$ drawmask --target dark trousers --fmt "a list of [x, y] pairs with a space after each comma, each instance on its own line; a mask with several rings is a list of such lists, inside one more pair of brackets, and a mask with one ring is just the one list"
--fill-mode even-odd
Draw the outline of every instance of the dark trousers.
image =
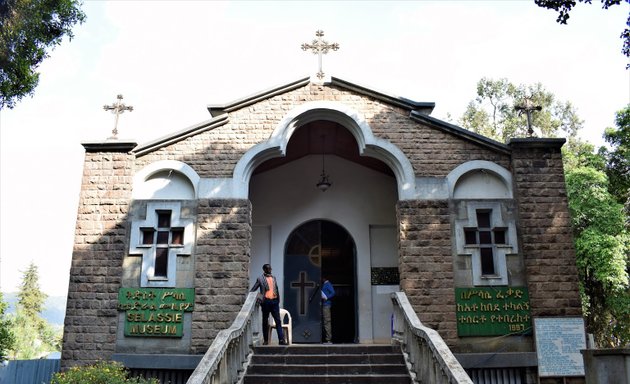
[[282, 319], [280, 319], [279, 308], [279, 299], [268, 300], [270, 299], [263, 299], [261, 304], [262, 316], [262, 328], [264, 343], [268, 344], [269, 327], [269, 323], [268, 318], [270, 313], [271, 314], [275, 322], [279, 341], [282, 342], [284, 338], [282, 326]]
[[323, 337], [323, 341], [326, 342], [331, 342], [332, 340], [332, 333], [331, 310], [331, 306], [329, 305], [324, 305], [322, 306], [323, 328], [324, 332]]

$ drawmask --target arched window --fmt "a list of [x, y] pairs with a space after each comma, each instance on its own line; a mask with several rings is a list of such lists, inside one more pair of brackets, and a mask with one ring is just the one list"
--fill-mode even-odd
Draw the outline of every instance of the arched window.
[[137, 266], [130, 270], [139, 270], [140, 287], [177, 287], [177, 258], [191, 255], [194, 238], [194, 229], [196, 202], [196, 191], [200, 178], [190, 166], [178, 161], [159, 161], [144, 168], [135, 175], [132, 195], [133, 200], [129, 215], [131, 226], [129, 256], [141, 256], [141, 260], [129, 262]]
[[509, 283], [507, 256], [517, 253], [517, 243], [514, 210], [514, 202], [511, 189], [511, 176], [508, 171], [493, 163], [477, 161], [464, 164], [452, 172], [449, 176], [449, 180], [452, 186], [452, 197], [456, 207], [455, 238], [458, 255], [470, 257], [472, 284], [476, 286], [484, 286], [505, 285]]

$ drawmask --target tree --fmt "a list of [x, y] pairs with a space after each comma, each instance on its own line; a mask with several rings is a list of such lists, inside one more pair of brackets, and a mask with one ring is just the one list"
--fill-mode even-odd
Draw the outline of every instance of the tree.
[[572, 225], [575, 239], [576, 253], [583, 307], [588, 332], [593, 333], [599, 345], [610, 347], [622, 347], [630, 344], [630, 285], [627, 280], [630, 267], [630, 233], [628, 225], [628, 211], [624, 212], [623, 202], [627, 201], [628, 185], [628, 152], [630, 116], [627, 108], [617, 113], [617, 121], [618, 131], [608, 127], [604, 136], [612, 148], [608, 149], [602, 146], [596, 154], [593, 145], [577, 141], [568, 149], [563, 149], [563, 155], [569, 203], [572, 216]]
[[28, 267], [23, 276], [22, 282], [18, 294], [18, 306], [21, 308], [25, 315], [31, 318], [37, 318], [42, 310], [47, 296], [45, 293], [40, 290], [38, 270], [37, 266], [32, 261]]
[[13, 108], [16, 102], [26, 95], [32, 95], [39, 80], [39, 74], [36, 70], [40, 63], [49, 55], [48, 51], [61, 43], [64, 36], [73, 37], [72, 28], [77, 22], [82, 23], [86, 17], [81, 10], [79, 0], [2, 0], [0, 4], [0, 109], [6, 107]]
[[477, 84], [477, 96], [475, 100], [471, 101], [459, 122], [461, 126], [483, 135], [505, 143], [511, 138], [528, 136], [527, 118], [524, 113], [517, 111], [515, 107], [524, 103], [528, 100], [535, 105], [541, 107], [541, 111], [534, 112], [532, 116], [532, 125], [539, 130], [541, 135], [546, 137], [565, 136], [570, 140], [574, 140], [578, 131], [582, 127], [582, 123], [571, 103], [559, 101], [539, 83], [532, 85], [516, 85], [511, 83], [506, 79], [495, 80], [486, 78], [482, 78]]
[[[569, 17], [570, 10], [576, 5], [576, 0], [535, 0], [536, 4], [541, 7], [554, 10], [558, 12], [557, 22], [561, 24], [567, 24]], [[623, 41], [622, 52], [625, 56], [630, 57], [630, 16], [629, 14], [626, 24], [628, 27], [624, 29], [620, 36]], [[623, 0], [601, 0], [603, 8], [606, 9], [614, 5], [619, 5]], [[579, 2], [588, 3], [590, 4], [592, 0], [579, 0]], [[628, 67], [630, 67], [630, 63]]]
[[578, 166], [566, 172], [567, 193], [572, 220], [576, 251], [576, 261], [579, 276], [583, 310], [586, 321], [587, 331], [593, 334], [599, 345], [610, 347], [622, 347], [630, 344], [630, 296], [628, 271], [629, 261], [627, 256], [630, 249], [630, 235], [625, 226], [626, 216], [623, 211], [623, 207], [608, 190], [608, 180], [604, 172], [588, 166]]
[[600, 153], [605, 157], [607, 162], [606, 173], [610, 182], [610, 192], [616, 197], [618, 202], [626, 205], [626, 212], [630, 214], [630, 103], [624, 108], [616, 113], [616, 121], [617, 129], [608, 127], [605, 131], [604, 136], [605, 141], [611, 146], [611, 150], [604, 147], [600, 148]]
[[8, 358], [9, 351], [14, 348], [15, 338], [12, 332], [11, 333], [12, 324], [10, 320], [6, 315], [5, 312], [8, 306], [8, 304], [4, 301], [2, 292], [0, 292], [0, 363]]
[[32, 261], [24, 273], [18, 294], [17, 310], [13, 318], [13, 332], [16, 341], [12, 354], [12, 358], [25, 359], [38, 358], [47, 353], [53, 351], [58, 351], [60, 348], [60, 336], [40, 315], [44, 305], [47, 295], [40, 290], [39, 283], [38, 268]]
[[573, 169], [580, 167], [589, 167], [600, 171], [604, 171], [606, 167], [606, 159], [601, 154], [595, 153], [595, 146], [578, 138], [573, 139], [570, 144], [571, 145], [563, 146], [562, 150], [563, 162], [565, 173]]

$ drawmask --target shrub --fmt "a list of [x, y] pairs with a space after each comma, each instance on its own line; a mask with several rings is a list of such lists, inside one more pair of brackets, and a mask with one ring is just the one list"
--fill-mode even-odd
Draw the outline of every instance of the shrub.
[[136, 377], [131, 378], [127, 376], [129, 373], [121, 363], [110, 361], [102, 361], [93, 365], [78, 367], [74, 367], [64, 372], [59, 372], [54, 375], [50, 384], [160, 384], [156, 378], [147, 379]]

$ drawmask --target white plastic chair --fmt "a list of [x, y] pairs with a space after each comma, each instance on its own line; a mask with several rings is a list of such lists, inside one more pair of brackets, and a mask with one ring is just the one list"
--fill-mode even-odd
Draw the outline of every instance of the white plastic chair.
[[[290, 313], [286, 309], [280, 308], [279, 312], [280, 314], [280, 318], [282, 322], [282, 329], [288, 344], [291, 345], [292, 343], [292, 319]], [[271, 340], [272, 334], [276, 326], [275, 321], [270, 314], [268, 333], [269, 332], [268, 336], [268, 340]]]

